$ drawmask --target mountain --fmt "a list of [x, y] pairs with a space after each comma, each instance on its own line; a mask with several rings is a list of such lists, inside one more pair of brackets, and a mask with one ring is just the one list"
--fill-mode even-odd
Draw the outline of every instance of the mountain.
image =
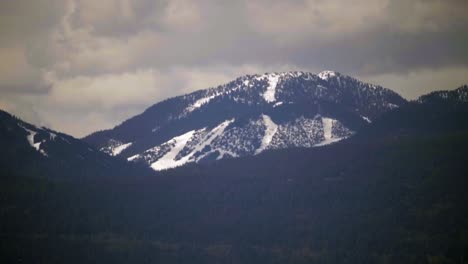
[[417, 102], [422, 103], [430, 104], [441, 103], [451, 102], [452, 103], [464, 103], [468, 102], [468, 85], [464, 85], [454, 90], [436, 91], [432, 92], [426, 95], [424, 95], [419, 98], [418, 98]]
[[25, 122], [6, 112], [0, 110], [0, 144], [2, 153], [0, 156], [0, 168], [2, 174], [21, 174], [30, 176], [34, 175], [42, 177], [59, 177], [63, 179], [71, 177], [77, 177], [122, 174], [139, 171], [143, 174], [146, 174], [144, 170], [121, 159], [111, 157], [97, 150], [92, 146], [80, 140], [68, 135], [43, 127], [38, 127]]
[[424, 95], [400, 108], [386, 113], [380, 118], [376, 120], [372, 125], [361, 131], [354, 138], [362, 141], [377, 140], [385, 140], [389, 138], [393, 138], [411, 136], [424, 138], [425, 137], [462, 132], [468, 130], [468, 124], [467, 120], [468, 112], [468, 86], [464, 85], [457, 89], [449, 91], [437, 91]]
[[348, 140], [318, 148], [290, 148], [264, 152], [258, 155], [222, 160], [212, 163], [194, 163], [157, 173], [154, 177], [89, 177], [79, 181], [20, 177], [1, 178], [0, 191], [0, 263], [9, 263], [256, 263], [466, 263], [468, 248], [468, 193], [465, 188], [468, 184], [468, 103], [444, 101], [437, 103], [414, 101], [382, 114]]
[[114, 156], [118, 155], [131, 161], [144, 163], [156, 170], [171, 168], [192, 162], [201, 163], [218, 159], [256, 155], [266, 150], [302, 147], [312, 147], [326, 145], [349, 137], [387, 111], [398, 108], [406, 104], [406, 100], [391, 90], [378, 86], [364, 83], [351, 77], [332, 71], [324, 71], [317, 75], [305, 72], [266, 73], [261, 75], [246, 75], [226, 84], [210, 89], [197, 91], [186, 95], [175, 97], [153, 105], [141, 114], [129, 119], [113, 129], [99, 132], [86, 136], [84, 140], [106, 153]]

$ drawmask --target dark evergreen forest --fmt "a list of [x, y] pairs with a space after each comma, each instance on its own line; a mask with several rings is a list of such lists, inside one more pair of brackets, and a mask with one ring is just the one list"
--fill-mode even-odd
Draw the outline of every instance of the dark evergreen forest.
[[0, 192], [0, 263], [468, 263], [468, 172], [468, 137], [467, 106], [463, 104], [433, 105], [410, 104], [406, 107], [386, 114], [365, 131], [345, 142], [320, 148], [271, 151], [258, 156], [187, 166], [149, 176], [128, 172], [111, 175], [81, 175], [75, 178], [72, 171], [63, 171], [63, 177], [48, 177], [46, 169], [37, 173], [12, 166], [2, 165]]

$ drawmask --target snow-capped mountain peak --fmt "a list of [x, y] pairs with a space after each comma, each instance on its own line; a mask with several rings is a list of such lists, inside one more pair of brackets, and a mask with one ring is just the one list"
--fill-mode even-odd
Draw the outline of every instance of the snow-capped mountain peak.
[[197, 162], [259, 154], [269, 149], [323, 146], [348, 137], [383, 113], [406, 103], [404, 99], [392, 91], [379, 86], [364, 83], [351, 77], [332, 71], [325, 71], [318, 74], [297, 71], [246, 75], [220, 86], [195, 92], [166, 100], [150, 107], [142, 114], [128, 120], [111, 130], [96, 133], [84, 139], [108, 154], [122, 156], [131, 161], [143, 162], [157, 170], [171, 168], [191, 162]]

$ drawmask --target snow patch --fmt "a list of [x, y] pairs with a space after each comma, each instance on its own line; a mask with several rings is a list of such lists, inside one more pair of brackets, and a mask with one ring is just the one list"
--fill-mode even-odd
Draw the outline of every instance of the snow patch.
[[128, 158], [127, 157], [127, 161], [132, 161], [141, 157], [140, 156], [139, 154], [132, 156]]
[[56, 139], [57, 135], [55, 133], [49, 132], [49, 134], [50, 140], [54, 141]]
[[333, 137], [332, 131], [334, 122], [336, 122], [338, 121], [330, 118], [323, 118], [322, 116], [322, 120], [323, 130], [324, 139], [323, 141], [319, 143], [314, 145], [315, 146], [322, 146], [331, 144], [339, 141], [345, 138]]
[[332, 71], [323, 71], [318, 74], [318, 77], [323, 80], [329, 80], [331, 78], [336, 76], [337, 75], [336, 72]]
[[278, 102], [273, 105], [274, 108], [279, 106], [283, 104], [283, 102]]
[[372, 122], [369, 118], [365, 116], [362, 116], [360, 117], [368, 123], [372, 123]]
[[316, 147], [328, 145], [334, 143], [335, 143], [344, 139], [346, 138], [334, 138], [332, 139], [323, 141], [323, 142], [316, 144], [313, 146]]
[[176, 161], [177, 154], [184, 148], [187, 143], [192, 137], [196, 131], [192, 130], [182, 135], [175, 137], [167, 142], [174, 144], [170, 151], [163, 156], [155, 162], [151, 164], [151, 168], [158, 171], [177, 167], [183, 165], [188, 161], [183, 158]]
[[31, 134], [27, 136], [28, 141], [30, 145], [38, 151], [41, 151], [40, 146], [42, 142], [34, 143], [34, 138], [37, 133], [32, 131], [31, 132], [30, 130]]
[[216, 160], [220, 160], [220, 159], [224, 158], [225, 155], [231, 155], [229, 156], [236, 158], [234, 157], [238, 157], [238, 155], [237, 154], [226, 150], [221, 149], [217, 149], [214, 151], [218, 151], [220, 153], [218, 157], [217, 156]]
[[267, 88], [263, 95], [264, 99], [269, 103], [275, 102], [276, 101], [275, 97], [276, 91], [276, 87], [278, 83], [279, 79], [280, 76], [275, 74], [270, 74], [266, 76], [268, 81], [269, 86]]
[[40, 146], [42, 142], [34, 143], [34, 138], [37, 133], [37, 132], [31, 130], [24, 127], [20, 125], [24, 130], [28, 132], [27, 139], [27, 140], [31, 147], [32, 147], [37, 151], [41, 153], [42, 155], [47, 157], [48, 156], [46, 152], [44, 150], [40, 149]]
[[116, 156], [120, 154], [123, 151], [132, 145], [132, 142], [124, 144], [123, 144], [116, 147], [112, 149], [111, 148], [112, 154], [112, 156]]
[[387, 104], [388, 108], [393, 109], [399, 108], [399, 105], [394, 104], [390, 103]]
[[256, 150], [255, 154], [258, 154], [265, 150], [270, 144], [278, 128], [277, 124], [274, 123], [269, 116], [265, 115], [262, 115], [263, 122], [266, 127], [265, 129], [265, 133], [262, 139], [261, 146]]
[[186, 112], [189, 113], [194, 111], [195, 110], [208, 103], [218, 95], [216, 94], [213, 95], [199, 99], [193, 103], [193, 104], [186, 108]]
[[[197, 142], [194, 146], [190, 145], [200, 132], [202, 132], [207, 129], [205, 128], [198, 130], [193, 130], [182, 135], [176, 137], [154, 148], [158, 148], [161, 146], [166, 145], [170, 146], [170, 150], [156, 161], [151, 164], [151, 168], [157, 171], [178, 167], [190, 162], [194, 162], [198, 161], [205, 156], [213, 151], [213, 150], [200, 157], [196, 157], [195, 155], [203, 150], [206, 146], [210, 146], [214, 140], [223, 134], [226, 129], [235, 119], [231, 119], [223, 122], [218, 125], [205, 134], [202, 139]], [[187, 154], [182, 157], [178, 154], [187, 147], [186, 146], [190, 146], [190, 150]], [[139, 154], [127, 158], [128, 161], [134, 161], [143, 157]], [[223, 151], [219, 150], [220, 154], [224, 155]]]
[[197, 147], [193, 149], [189, 155], [185, 156], [189, 159], [196, 153], [199, 151], [203, 150], [206, 146], [210, 145], [214, 139], [223, 134], [225, 130], [234, 120], [235, 119], [230, 119], [232, 120], [227, 120], [223, 122], [219, 125], [210, 131], [207, 135], [201, 142], [201, 144], [197, 145]]
[[335, 120], [328, 118], [322, 118], [323, 128], [323, 130], [325, 141], [333, 139], [332, 138], [332, 133], [333, 121]]

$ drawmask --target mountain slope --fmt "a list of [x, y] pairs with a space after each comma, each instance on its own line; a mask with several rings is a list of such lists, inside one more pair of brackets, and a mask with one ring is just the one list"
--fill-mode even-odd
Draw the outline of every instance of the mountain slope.
[[467, 120], [468, 112], [468, 101], [466, 96], [468, 93], [468, 86], [465, 85], [457, 89], [449, 91], [436, 91], [422, 96], [416, 100], [405, 105], [405, 107], [388, 112], [378, 119], [370, 126], [360, 132], [354, 139], [362, 141], [375, 140], [383, 140], [405, 136], [417, 136], [421, 138], [448, 133], [456, 133], [468, 130], [468, 124]]
[[464, 85], [454, 90], [436, 91], [432, 92], [426, 95], [424, 95], [418, 98], [417, 102], [422, 103], [430, 104], [441, 103], [445, 103], [449, 102], [454, 103], [464, 103], [468, 102], [468, 85]]
[[156, 170], [174, 167], [190, 162], [202, 162], [217, 159], [255, 155], [269, 149], [278, 149], [296, 147], [313, 147], [332, 143], [348, 137], [382, 114], [406, 104], [405, 100], [390, 90], [377, 86], [363, 83], [351, 77], [336, 72], [326, 71], [317, 75], [303, 72], [268, 73], [261, 75], [247, 75], [221, 86], [169, 99], [154, 105], [141, 114], [128, 120], [111, 130], [97, 132], [85, 138], [87, 142], [112, 155], [119, 155], [131, 161], [146, 163]]
[[0, 229], [4, 238], [0, 243], [0, 260], [4, 263], [15, 263], [19, 259], [26, 263], [247, 263], [466, 263], [468, 248], [468, 213], [466, 206], [468, 199], [468, 162], [466, 154], [468, 147], [468, 103], [455, 104], [448, 102], [435, 108], [432, 104], [412, 102], [396, 110], [384, 114], [355, 136], [343, 142], [320, 148], [291, 148], [265, 152], [260, 155], [223, 160], [208, 164], [191, 164], [159, 173], [156, 177], [111, 177], [91, 178], [78, 182], [40, 182], [14, 178], [9, 182], [2, 178], [0, 206]]
[[45, 177], [59, 177], [63, 178], [72, 177], [109, 175], [130, 173], [134, 170], [146, 174], [145, 170], [136, 166], [129, 164], [124, 160], [111, 157], [97, 150], [89, 144], [65, 134], [48, 129], [44, 127], [38, 127], [25, 122], [15, 117], [4, 111], [0, 111], [0, 144], [2, 153], [0, 156], [0, 166], [2, 174], [7, 174], [13, 172], [16, 174], [35, 175]]

